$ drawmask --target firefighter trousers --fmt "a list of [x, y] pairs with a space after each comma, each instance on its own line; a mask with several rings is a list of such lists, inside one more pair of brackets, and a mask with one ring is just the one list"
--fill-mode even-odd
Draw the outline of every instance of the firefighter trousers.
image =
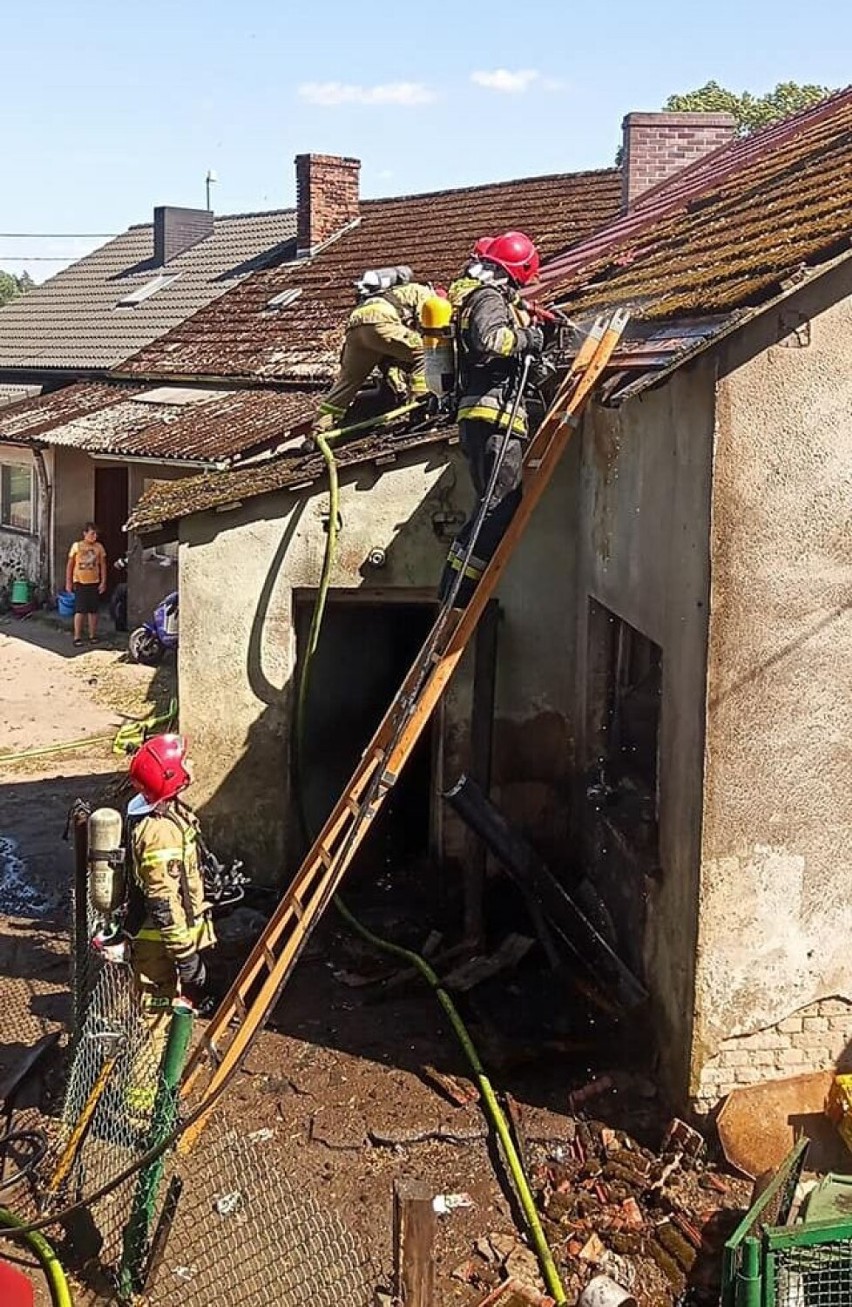
[[340, 371], [331, 389], [319, 405], [318, 429], [328, 429], [337, 425], [374, 368], [378, 366], [393, 372], [398, 368], [405, 375], [411, 395], [426, 394], [422, 341], [418, 333], [409, 330], [399, 320], [357, 325], [347, 330], [341, 357]]
[[127, 1109], [131, 1120], [138, 1130], [148, 1125], [155, 1101], [159, 1072], [172, 1018], [172, 1004], [178, 993], [177, 974], [174, 961], [163, 946], [157, 942], [135, 940], [132, 946], [131, 962], [135, 999], [144, 1027], [144, 1035], [134, 1055], [127, 1092]]
[[[522, 471], [524, 443], [520, 436], [511, 435], [481, 526], [480, 531], [455, 601], [455, 606], [461, 608], [466, 606], [482, 574], [510, 523], [522, 498]], [[477, 499], [474, 509], [451, 546], [439, 585], [439, 599], [446, 599], [463, 562], [505, 434], [503, 430], [483, 420], [463, 420], [459, 423], [461, 448], [467, 460]]]

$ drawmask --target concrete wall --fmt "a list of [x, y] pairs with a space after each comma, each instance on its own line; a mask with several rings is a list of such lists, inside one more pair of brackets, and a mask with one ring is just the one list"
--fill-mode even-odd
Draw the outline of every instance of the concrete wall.
[[[847, 266], [823, 277], [731, 339], [720, 360], [712, 529], [713, 566], [709, 657], [705, 796], [692, 1087], [699, 1101], [708, 1103], [740, 1081], [757, 1044], [779, 1037], [783, 1044], [757, 1051], [789, 1053], [766, 1073], [830, 1065], [836, 1059], [843, 1032], [822, 1029], [822, 1020], [844, 1021], [847, 1040], [852, 1040], [852, 968], [849, 947], [852, 919], [852, 790], [849, 783], [852, 730], [852, 527], [852, 275]], [[839, 1005], [827, 1014], [815, 1005], [829, 1000]]]
[[32, 453], [27, 449], [11, 445], [0, 445], [0, 463], [28, 466], [32, 470], [34, 490], [34, 529], [32, 533], [0, 527], [0, 588], [9, 590], [13, 581], [20, 578], [37, 581], [39, 569], [38, 532], [40, 501], [36, 471]]
[[[640, 923], [629, 938], [623, 931], [618, 942], [623, 954], [642, 969], [649, 989], [664, 1075], [675, 1092], [685, 1089], [691, 1020], [700, 841], [704, 678], [709, 571], [708, 538], [715, 374], [712, 362], [706, 359], [676, 373], [662, 388], [630, 400], [617, 410], [591, 406], [583, 423], [578, 540], [576, 703], [578, 788], [577, 823], [586, 835], [600, 823], [599, 805], [587, 797], [585, 779], [595, 762], [596, 741], [591, 734], [594, 649], [590, 649], [589, 600], [593, 598], [662, 648], [662, 681], [658, 757], [659, 872], [652, 879], [633, 855], [630, 829], [623, 829], [618, 803], [605, 814], [611, 830], [590, 873], [604, 899], [612, 905], [616, 937], [626, 916]], [[624, 900], [628, 881], [632, 881], [632, 903]]]

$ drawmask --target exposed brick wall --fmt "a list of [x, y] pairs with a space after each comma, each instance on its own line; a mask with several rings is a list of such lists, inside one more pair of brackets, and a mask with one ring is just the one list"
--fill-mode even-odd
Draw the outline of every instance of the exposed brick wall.
[[212, 234], [214, 227], [214, 216], [211, 211], [169, 206], [159, 206], [154, 208], [154, 257], [157, 264], [164, 265]]
[[657, 113], [630, 113], [623, 120], [622, 204], [626, 209], [643, 193], [731, 140], [736, 132], [736, 120], [728, 113], [661, 112]]
[[300, 254], [307, 254], [359, 216], [359, 185], [360, 161], [353, 158], [312, 154], [296, 155], [297, 211], [297, 249]]
[[746, 1035], [729, 1038], [718, 1052], [701, 1070], [698, 1092], [694, 1100], [696, 1111], [710, 1111], [730, 1090], [768, 1080], [784, 1078], [821, 1070], [852, 1071], [852, 1002], [834, 997], [821, 1000], [800, 1010], [771, 1027]]

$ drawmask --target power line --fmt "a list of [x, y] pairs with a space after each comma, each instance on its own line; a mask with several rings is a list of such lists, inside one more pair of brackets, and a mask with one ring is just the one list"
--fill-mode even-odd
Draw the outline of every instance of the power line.
[[112, 238], [121, 233], [67, 233], [9, 232], [0, 232], [0, 238], [21, 239], [79, 239]]
[[41, 262], [52, 261], [56, 262], [75, 261], [81, 259], [80, 253], [71, 254], [67, 254], [60, 256], [37, 256], [14, 253], [0, 254], [0, 259], [4, 259], [8, 261], [25, 262]]

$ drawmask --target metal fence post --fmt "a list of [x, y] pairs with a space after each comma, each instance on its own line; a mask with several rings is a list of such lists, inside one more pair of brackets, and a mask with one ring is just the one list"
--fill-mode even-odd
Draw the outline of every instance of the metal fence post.
[[[142, 1289], [149, 1235], [155, 1212], [158, 1192], [165, 1168], [166, 1155], [164, 1151], [140, 1172], [131, 1207], [130, 1216], [124, 1231], [122, 1256], [119, 1272], [119, 1297], [122, 1302], [130, 1302], [134, 1294]], [[194, 1010], [178, 1000], [173, 1009], [168, 1037], [161, 1064], [151, 1123], [145, 1143], [146, 1151], [158, 1146], [171, 1132], [177, 1115], [179, 1087], [191, 1035]]]
[[89, 996], [89, 971], [90, 963], [88, 930], [88, 824], [89, 806], [78, 799], [71, 812], [70, 819], [73, 836], [74, 860], [73, 899], [73, 934], [71, 959], [72, 1023], [69, 1051], [72, 1055], [84, 1024]]
[[761, 1285], [760, 1242], [751, 1236], [743, 1241], [741, 1265], [737, 1276], [736, 1307], [761, 1307]]

